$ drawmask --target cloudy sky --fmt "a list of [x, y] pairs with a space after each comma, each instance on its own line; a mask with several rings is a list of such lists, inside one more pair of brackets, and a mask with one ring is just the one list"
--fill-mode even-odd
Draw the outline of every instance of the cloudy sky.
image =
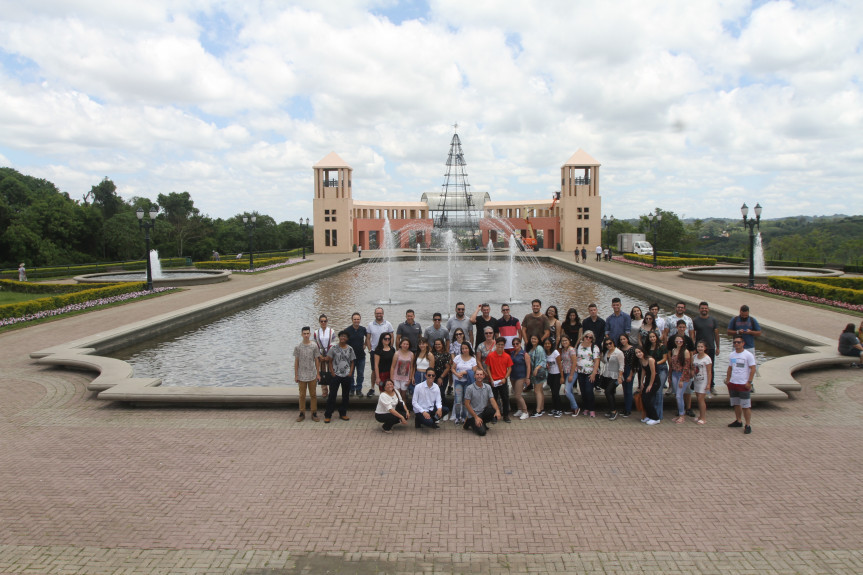
[[312, 165], [333, 150], [354, 168], [354, 198], [370, 200], [418, 200], [422, 193], [441, 189], [453, 123], [458, 125], [473, 191], [488, 191], [494, 200], [549, 197], [559, 186], [559, 167], [580, 147], [601, 162], [603, 213], [632, 218], [657, 206], [691, 217], [738, 216], [740, 204], [762, 202], [765, 217], [862, 212], [863, 152], [863, 2], [661, 0], [653, 1], [364, 0], [241, 1], [169, 0], [0, 0], [0, 164], [51, 181], [77, 199], [107, 175], [125, 198], [188, 190], [203, 213], [225, 218], [248, 209], [270, 214], [279, 221], [311, 216]]

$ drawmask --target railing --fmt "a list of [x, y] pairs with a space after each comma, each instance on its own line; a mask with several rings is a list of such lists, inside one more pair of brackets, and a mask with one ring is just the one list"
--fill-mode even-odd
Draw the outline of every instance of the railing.
[[324, 180], [323, 184], [325, 188], [326, 187], [338, 187], [338, 179], [331, 179], [329, 180]]
[[572, 182], [577, 185], [589, 185], [590, 183], [590, 178], [588, 177], [580, 177], [578, 178], [574, 178], [573, 177]]

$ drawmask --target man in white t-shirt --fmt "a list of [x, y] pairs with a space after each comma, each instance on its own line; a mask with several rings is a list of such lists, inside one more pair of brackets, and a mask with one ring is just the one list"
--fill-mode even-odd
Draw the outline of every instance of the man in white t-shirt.
[[[371, 381], [375, 382], [375, 376], [374, 367], [375, 363], [374, 358], [374, 351], [378, 344], [381, 335], [385, 333], [394, 333], [393, 325], [388, 321], [384, 319], [384, 309], [378, 306], [374, 311], [375, 319], [367, 325], [366, 347], [370, 355], [369, 362], [371, 365]], [[367, 397], [374, 397], [374, 384], [367, 394]]]
[[[733, 428], [744, 427], [744, 434], [751, 434], [751, 393], [753, 378], [755, 377], [756, 363], [754, 355], [748, 351], [744, 349], [744, 339], [740, 336], [735, 336], [733, 340], [734, 351], [730, 354], [725, 383], [728, 388], [730, 398], [730, 402], [734, 409], [736, 420], [727, 426]], [[741, 422], [741, 413], [746, 423]]]
[[320, 355], [320, 379], [322, 394], [323, 397], [328, 397], [329, 393], [329, 384], [332, 377], [332, 360], [326, 355], [331, 347], [338, 344], [338, 340], [334, 330], [328, 326], [328, 317], [324, 314], [319, 315], [319, 323], [320, 327], [314, 332], [313, 339], [318, 348]]

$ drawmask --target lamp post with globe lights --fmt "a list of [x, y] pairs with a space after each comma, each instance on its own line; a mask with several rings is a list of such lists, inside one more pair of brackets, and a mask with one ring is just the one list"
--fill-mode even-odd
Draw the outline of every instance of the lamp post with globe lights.
[[656, 213], [651, 214], [648, 216], [653, 233], [654, 242], [653, 243], [653, 267], [656, 268], [657, 266], [657, 253], [658, 249], [657, 245], [658, 231], [662, 218], [661, 212], [657, 209]]
[[606, 253], [610, 253], [610, 228], [613, 223], [615, 219], [613, 215], [609, 216], [610, 217], [603, 216], [602, 221], [602, 225], [606, 232]]
[[253, 261], [253, 234], [256, 220], [256, 216], [252, 215], [251, 217], [244, 215], [242, 220], [246, 229], [248, 233], [249, 243], [249, 257], [250, 261], [249, 265], [249, 269], [251, 272], [254, 268]]
[[145, 288], [148, 292], [153, 290], [152, 273], [150, 251], [150, 230], [154, 229], [155, 225], [155, 220], [158, 215], [159, 207], [154, 205], [149, 208], [149, 221], [144, 221], [144, 211], [143, 207], [139, 207], [136, 211], [136, 215], [139, 222], [139, 229], [145, 230], [146, 258], [146, 286]]
[[749, 266], [748, 287], [753, 288], [755, 284], [754, 261], [754, 245], [755, 235], [754, 231], [756, 227], [760, 230], [760, 221], [762, 208], [758, 202], [754, 208], [755, 218], [748, 218], [749, 209], [745, 202], [741, 208], [741, 212], [743, 219], [744, 227], [748, 228], [749, 238]]
[[307, 217], [304, 224], [303, 218], [299, 218], [299, 223], [301, 228], [302, 234], [302, 259], [305, 260], [306, 258], [305, 248], [306, 240], [306, 234], [309, 224], [309, 218]]

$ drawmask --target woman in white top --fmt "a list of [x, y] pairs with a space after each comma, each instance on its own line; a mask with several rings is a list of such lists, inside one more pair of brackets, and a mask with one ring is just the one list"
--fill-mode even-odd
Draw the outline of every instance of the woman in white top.
[[558, 419], [562, 416], [562, 405], [560, 396], [561, 378], [561, 359], [559, 351], [555, 347], [555, 343], [550, 337], [543, 342], [543, 347], [545, 351], [548, 376], [547, 377], [547, 382], [551, 391], [552, 399], [552, 409], [549, 414]]
[[461, 345], [461, 353], [453, 357], [452, 367], [454, 382], [454, 398], [452, 419], [455, 424], [465, 423], [466, 415], [466, 411], [463, 402], [465, 389], [475, 381], [475, 373], [477, 369], [477, 362], [470, 344], [464, 341]]
[[615, 396], [618, 383], [623, 381], [624, 377], [625, 359], [623, 352], [617, 348], [614, 341], [607, 335], [603, 342], [604, 353], [602, 358], [603, 364], [601, 379], [601, 385], [604, 389], [607, 402], [610, 407], [610, 411], [605, 416], [611, 421], [615, 420], [618, 416]]
[[425, 373], [429, 367], [434, 368], [434, 358], [428, 340], [424, 337], [420, 337], [418, 341], [418, 349], [415, 362], [415, 367], [414, 384], [419, 385], [425, 382]]
[[564, 333], [560, 337], [560, 354], [562, 377], [566, 396], [569, 401], [570, 408], [563, 413], [577, 417], [579, 413], [578, 405], [574, 396], [573, 389], [576, 382], [577, 364], [577, 358], [575, 350], [572, 346], [570, 336]]
[[409, 417], [409, 413], [399, 393], [396, 389], [392, 380], [385, 380], [384, 388], [379, 397], [375, 412], [375, 419], [383, 424], [381, 429], [385, 433], [392, 433], [392, 427], [397, 424], [406, 424]]
[[697, 355], [692, 358], [692, 378], [694, 390], [698, 401], [699, 413], [696, 423], [702, 425], [706, 424], [706, 393], [710, 390], [712, 382], [711, 358], [706, 352], [706, 344], [703, 340], [699, 340], [696, 345]]
[[[639, 306], [633, 306], [630, 313], [631, 322], [630, 339], [631, 345], [638, 345], [640, 342], [640, 329], [643, 323], [644, 318], [642, 310]], [[615, 342], [617, 345], [619, 342]]]

